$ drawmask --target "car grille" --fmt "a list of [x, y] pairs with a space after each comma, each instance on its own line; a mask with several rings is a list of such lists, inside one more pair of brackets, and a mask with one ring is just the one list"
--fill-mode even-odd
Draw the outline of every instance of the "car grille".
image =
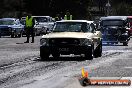
[[71, 38], [52, 38], [54, 39], [49, 39], [49, 44], [52, 45], [62, 46], [69, 45], [76, 45], [80, 44], [80, 43], [79, 39]]

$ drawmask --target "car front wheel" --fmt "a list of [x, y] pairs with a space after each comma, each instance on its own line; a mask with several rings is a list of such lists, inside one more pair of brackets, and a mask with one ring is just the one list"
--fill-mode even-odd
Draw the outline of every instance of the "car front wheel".
[[47, 61], [49, 59], [49, 55], [51, 54], [41, 51], [40, 52], [40, 57], [42, 61]]
[[11, 36], [11, 38], [14, 38], [14, 33], [12, 33]]
[[92, 46], [90, 49], [85, 51], [85, 59], [88, 60], [92, 60], [93, 58], [93, 52], [94, 50]]

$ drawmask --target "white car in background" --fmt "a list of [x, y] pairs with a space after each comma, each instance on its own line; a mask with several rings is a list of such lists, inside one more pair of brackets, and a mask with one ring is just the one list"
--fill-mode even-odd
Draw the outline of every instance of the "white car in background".
[[[35, 35], [47, 34], [47, 33], [51, 32], [55, 22], [54, 21], [52, 17], [48, 16], [31, 16], [35, 19], [34, 32], [35, 30]], [[26, 17], [22, 17], [21, 20], [22, 21], [23, 23], [24, 26], [25, 24], [23, 21], [27, 20], [26, 19]], [[25, 32], [22, 33], [25, 34]]]
[[38, 30], [41, 28], [40, 33], [41, 34], [46, 34], [50, 32], [50, 30], [51, 32], [54, 25], [55, 22], [54, 22], [52, 17], [48, 16], [33, 16], [36, 22], [35, 23], [35, 29]]

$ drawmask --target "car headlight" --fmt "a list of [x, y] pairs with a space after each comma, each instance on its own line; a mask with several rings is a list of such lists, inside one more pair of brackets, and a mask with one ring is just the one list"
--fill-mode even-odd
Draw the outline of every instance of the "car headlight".
[[91, 45], [92, 43], [92, 39], [80, 39], [80, 44], [83, 45]]
[[41, 46], [46, 45], [48, 46], [49, 44], [48, 39], [43, 38], [41, 39], [40, 40], [40, 45], [43, 45]]

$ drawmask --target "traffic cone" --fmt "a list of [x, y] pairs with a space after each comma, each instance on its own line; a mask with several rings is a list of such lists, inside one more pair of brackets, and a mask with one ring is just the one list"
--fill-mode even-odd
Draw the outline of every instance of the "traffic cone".
[[88, 76], [88, 71], [85, 72], [84, 67], [82, 69], [82, 77], [87, 78]]

